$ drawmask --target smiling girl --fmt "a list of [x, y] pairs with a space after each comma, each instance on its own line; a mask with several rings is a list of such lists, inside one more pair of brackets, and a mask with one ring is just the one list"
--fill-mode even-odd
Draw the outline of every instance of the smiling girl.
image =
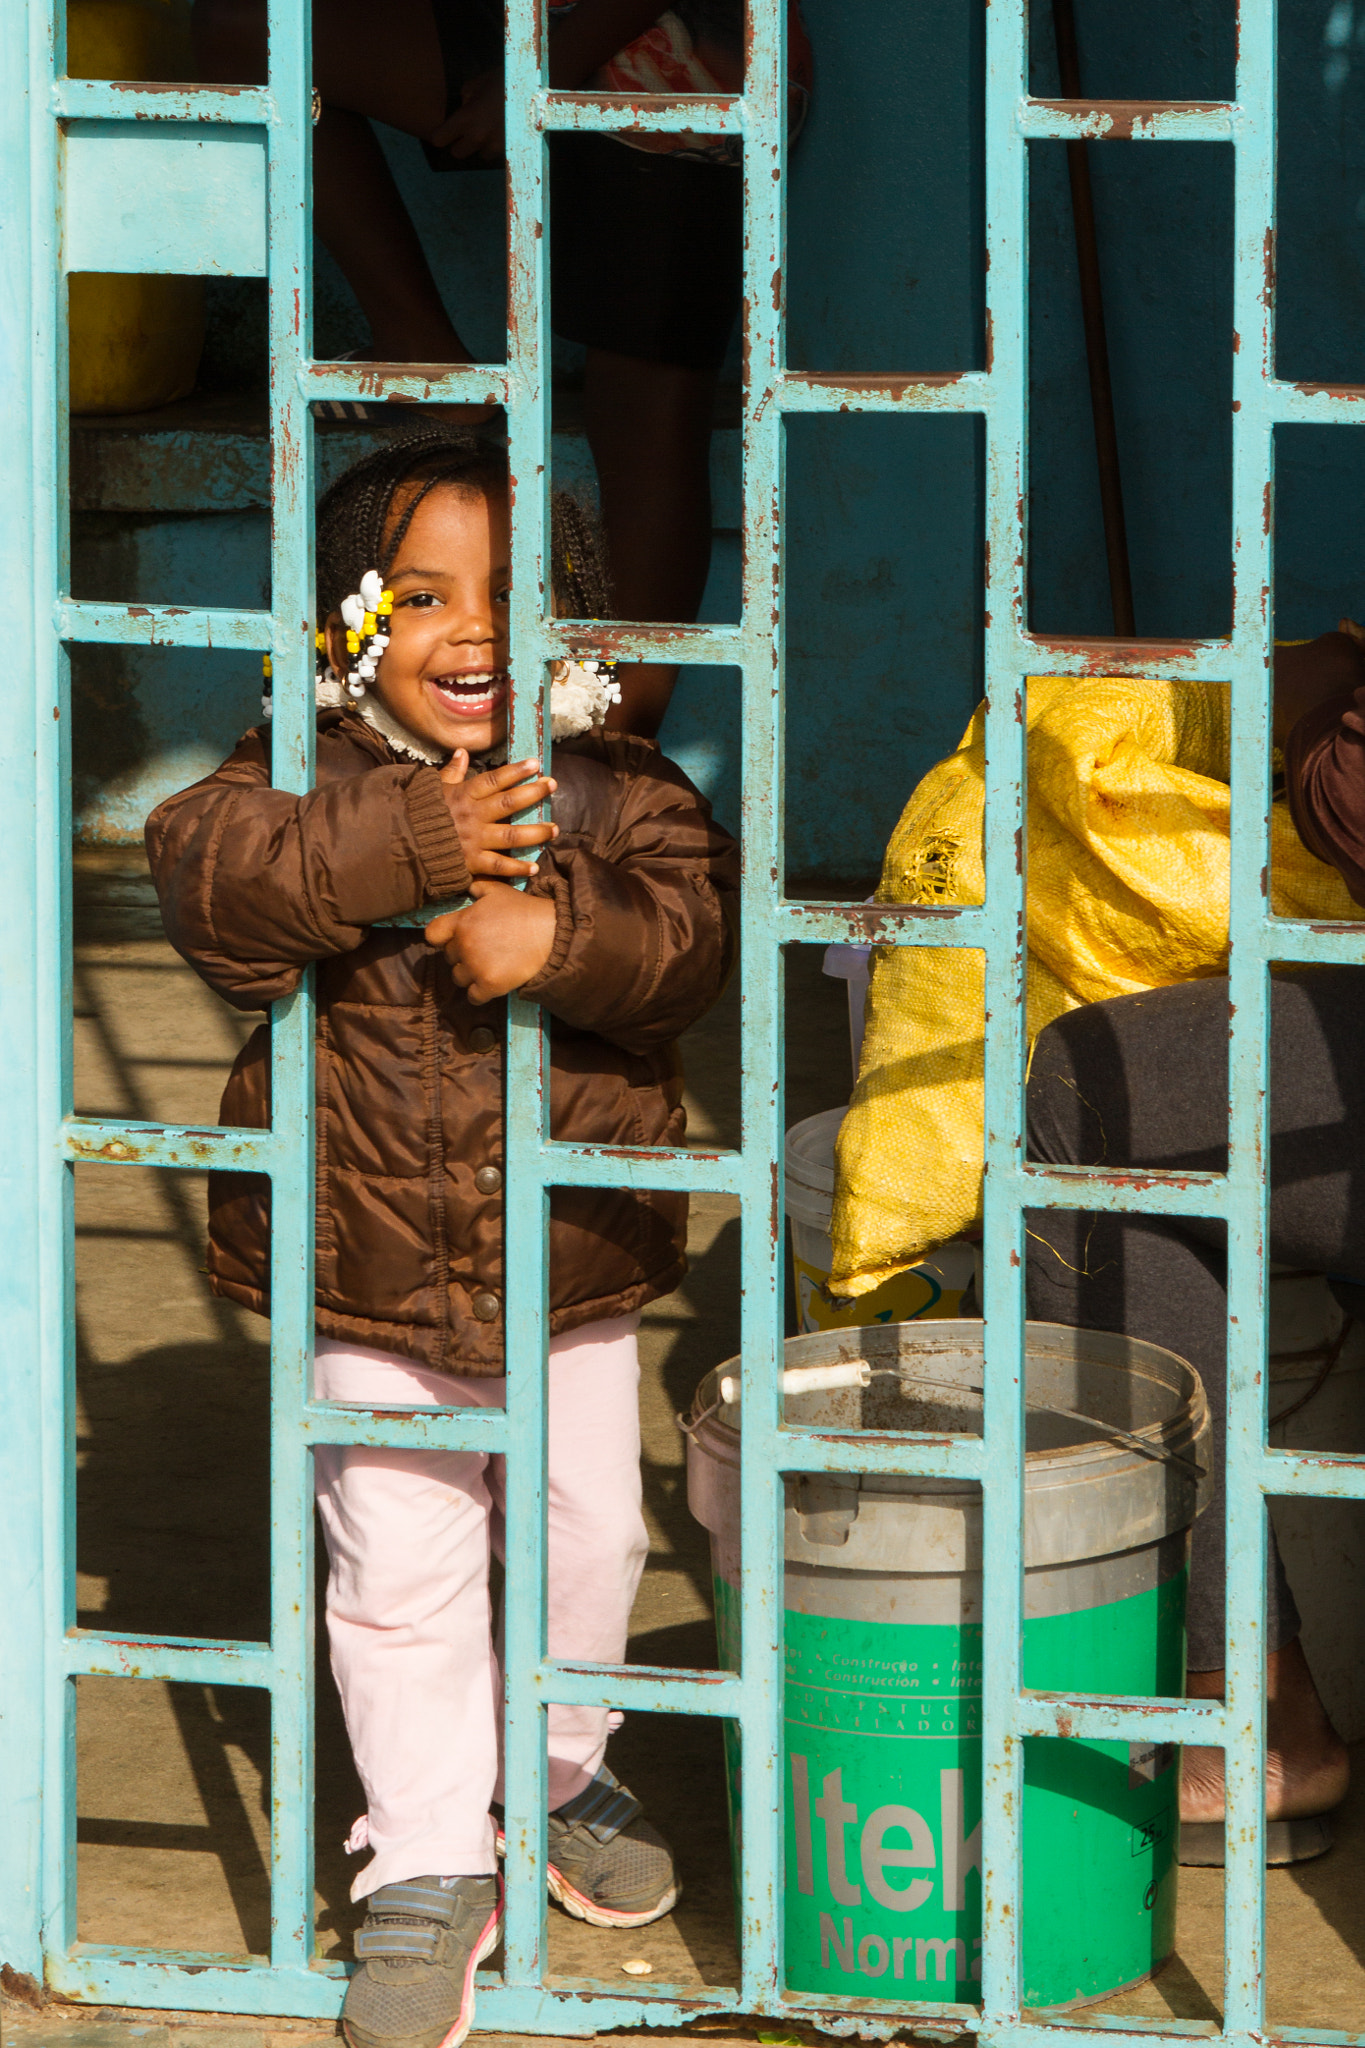
[[[268, 1008], [317, 964], [316, 1399], [376, 1406], [503, 1404], [503, 998], [517, 990], [551, 1015], [550, 1114], [552, 1137], [610, 1145], [678, 1145], [685, 1127], [676, 1039], [717, 999], [732, 964], [736, 851], [691, 783], [648, 742], [600, 730], [611, 689], [592, 667], [561, 663], [552, 694], [553, 775], [534, 760], [507, 764], [509, 515], [505, 454], [473, 434], [424, 434], [361, 461], [329, 490], [318, 511], [318, 610], [327, 670], [320, 680], [316, 786], [301, 798], [270, 786], [270, 728], [254, 728], [213, 776], [163, 803], [147, 823], [147, 845], [170, 940], [210, 985], [240, 1009]], [[457, 2048], [473, 2020], [475, 1967], [497, 1942], [502, 1906], [496, 1869], [501, 1679], [491, 1632], [489, 1550], [501, 1552], [502, 1470], [486, 1454], [319, 1447], [315, 1483], [331, 1564], [326, 1605], [333, 1667], [367, 1804], [347, 1846], [373, 1852], [352, 1890], [369, 1901], [342, 2023], [353, 2048]], [[686, 1197], [586, 1187], [551, 1196], [548, 1392], [548, 1654], [617, 1664], [647, 1546], [641, 1512], [636, 1331], [642, 1306], [676, 1286], [685, 1269]], [[550, 1890], [569, 1912], [600, 1927], [636, 1927], [669, 1911], [679, 1892], [670, 1850], [603, 1763], [609, 1717], [595, 1708], [548, 1709]], [[269, 1314], [270, 1183], [259, 1175], [211, 1177], [209, 1278], [217, 1293]], [[577, 617], [607, 612], [607, 586], [590, 521], [572, 501], [555, 499], [552, 548], [556, 609]], [[263, 1024], [238, 1058], [221, 1104], [225, 1125], [269, 1125], [269, 1028]], [[465, 894], [473, 902], [417, 928], [384, 923]], [[514, 822], [548, 798], [550, 823]]]

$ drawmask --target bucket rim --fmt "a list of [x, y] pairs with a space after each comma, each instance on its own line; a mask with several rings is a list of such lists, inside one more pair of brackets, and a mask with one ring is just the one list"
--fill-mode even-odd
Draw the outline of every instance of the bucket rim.
[[[1133, 1373], [1134, 1365], [1145, 1362], [1158, 1370], [1138, 1373], [1181, 1397], [1175, 1412], [1125, 1432], [1151, 1451], [1120, 1443], [1105, 1435], [1098, 1417], [1095, 1435], [1073, 1444], [1024, 1452], [1030, 1494], [1072, 1483], [1085, 1468], [1098, 1465], [1112, 1472], [1122, 1465], [1164, 1462], [1169, 1454], [1188, 1450], [1208, 1427], [1208, 1409], [1202, 1381], [1195, 1368], [1177, 1353], [1147, 1340], [1031, 1320], [1025, 1324], [1026, 1342], [1038, 1357], [1081, 1357], [1083, 1362]], [[840, 1360], [856, 1360], [867, 1348], [858, 1340], [878, 1337], [881, 1349], [892, 1330], [912, 1332], [911, 1352], [961, 1351], [965, 1344], [983, 1354], [983, 1323], [976, 1319], [942, 1319], [927, 1323], [857, 1326], [802, 1334], [783, 1340], [783, 1366], [801, 1363], [800, 1347], [830, 1351]], [[742, 1360], [737, 1356], [712, 1368], [696, 1387], [691, 1412], [692, 1427], [702, 1426], [718, 1451], [728, 1438], [738, 1459], [741, 1431], [738, 1403], [729, 1408], [718, 1398], [721, 1377], [738, 1374]], [[908, 1446], [982, 1441], [982, 1430], [867, 1430], [788, 1421], [784, 1411], [778, 1430], [830, 1436], [832, 1441], [904, 1442]], [[939, 1480], [933, 1489], [940, 1499], [980, 1497], [975, 1482], [956, 1489]], [[908, 1472], [902, 1476], [913, 1483], [918, 1475]]]

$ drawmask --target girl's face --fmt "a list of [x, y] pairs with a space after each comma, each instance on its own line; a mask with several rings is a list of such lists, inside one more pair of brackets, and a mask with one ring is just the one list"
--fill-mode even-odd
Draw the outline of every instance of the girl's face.
[[[507, 672], [510, 539], [509, 507], [506, 492], [439, 486], [420, 503], [384, 583], [394, 593], [389, 641], [370, 686], [389, 710], [411, 733], [448, 752], [463, 748], [476, 755], [501, 743], [507, 731], [509, 682]], [[332, 666], [344, 676], [350, 667], [339, 614], [329, 621]], [[400, 517], [408, 500], [400, 494], [394, 502], [394, 517]]]

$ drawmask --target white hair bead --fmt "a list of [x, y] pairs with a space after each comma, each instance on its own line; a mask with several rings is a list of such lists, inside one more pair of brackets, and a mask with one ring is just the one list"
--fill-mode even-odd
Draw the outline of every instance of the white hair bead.
[[376, 570], [371, 569], [362, 576], [359, 585], [359, 594], [363, 602], [365, 610], [372, 612], [376, 610], [383, 593], [382, 579]]
[[352, 594], [344, 598], [339, 609], [343, 622], [349, 630], [359, 633], [362, 629], [367, 608], [362, 597], [356, 594]]

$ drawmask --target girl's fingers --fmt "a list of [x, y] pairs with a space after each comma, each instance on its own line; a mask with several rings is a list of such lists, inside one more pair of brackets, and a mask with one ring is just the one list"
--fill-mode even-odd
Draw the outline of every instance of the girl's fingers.
[[543, 775], [539, 763], [531, 761], [507, 768], [485, 771], [471, 785], [471, 792], [479, 801], [500, 812], [512, 812], [546, 800], [558, 787], [554, 778]]
[[487, 850], [475, 856], [470, 866], [471, 875], [500, 876], [517, 880], [529, 879], [540, 871], [534, 862], [518, 862]]
[[466, 749], [457, 749], [443, 768], [439, 771], [440, 779], [445, 783], [453, 785], [463, 782], [467, 776], [469, 764], [469, 755]]
[[558, 837], [558, 827], [548, 822], [543, 823], [488, 828], [486, 846], [515, 847], [545, 844]]
[[539, 759], [532, 757], [516, 762], [511, 762], [486, 770], [477, 778], [476, 789], [480, 795], [497, 793], [542, 774], [542, 765]]
[[501, 792], [495, 800], [495, 809], [505, 815], [510, 815], [547, 801], [557, 786], [550, 778], [544, 778]]

